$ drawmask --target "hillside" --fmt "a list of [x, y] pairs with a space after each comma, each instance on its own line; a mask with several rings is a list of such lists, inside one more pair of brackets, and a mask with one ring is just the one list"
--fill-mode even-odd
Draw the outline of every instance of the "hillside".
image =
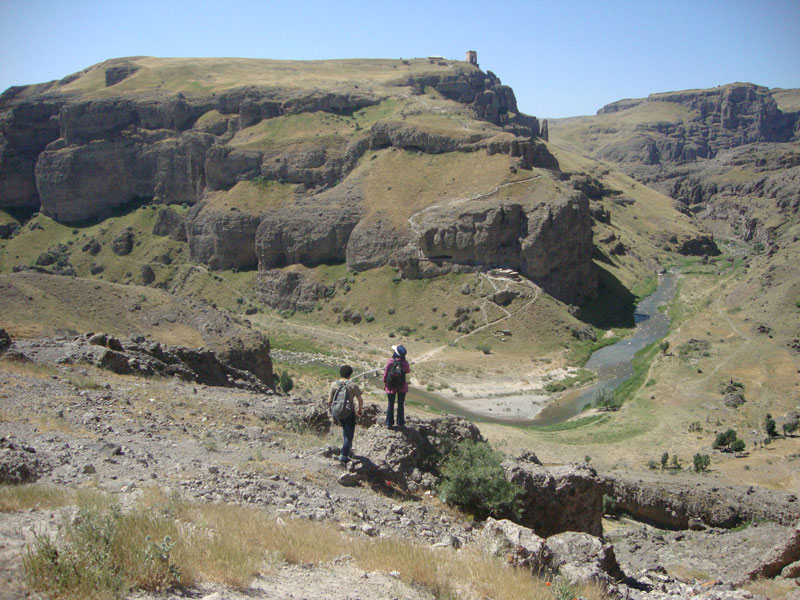
[[[152, 598], [178, 594], [205, 598], [364, 597], [451, 598], [730, 599], [791, 598], [800, 562], [796, 419], [800, 418], [800, 310], [797, 92], [741, 84], [613, 102], [596, 115], [545, 123], [518, 110], [513, 90], [471, 63], [441, 59], [297, 61], [131, 57], [106, 61], [56, 81], [12, 88], [0, 95], [0, 517], [0, 574], [14, 598], [31, 594]], [[546, 426], [536, 420], [609, 380], [583, 366], [594, 350], [628, 347], [661, 310], [672, 320], [632, 361], [633, 376]], [[339, 433], [324, 404], [328, 387], [344, 361], [354, 366], [368, 406], [359, 418], [352, 461], [337, 464]], [[397, 342], [406, 345], [412, 365], [407, 426], [381, 427], [385, 396], [374, 374]], [[637, 302], [661, 289], [678, 289], [650, 314]], [[711, 444], [727, 429], [736, 429], [745, 449]], [[766, 414], [775, 416], [776, 435], [765, 434]]]
[[650, 95], [647, 99], [621, 100], [600, 109], [597, 115], [548, 123], [552, 145], [601, 160], [611, 170], [621, 169], [640, 183], [668, 195], [675, 206], [712, 234], [721, 254], [679, 261], [682, 273], [678, 298], [671, 308], [672, 328], [662, 352], [655, 351], [619, 416], [596, 427], [536, 436], [556, 455], [590, 453], [607, 466], [641, 468], [662, 451], [684, 460], [709, 448], [712, 437], [732, 427], [746, 443], [746, 452], [737, 456], [720, 453], [719, 472], [722, 477], [782, 489], [797, 489], [797, 440], [789, 435], [773, 446], [763, 432], [768, 413], [780, 424], [791, 421], [798, 412], [797, 392], [800, 361], [795, 341], [800, 331], [798, 256], [800, 177], [798, 118], [792, 90], [772, 90], [750, 84], [733, 84], [719, 88]]

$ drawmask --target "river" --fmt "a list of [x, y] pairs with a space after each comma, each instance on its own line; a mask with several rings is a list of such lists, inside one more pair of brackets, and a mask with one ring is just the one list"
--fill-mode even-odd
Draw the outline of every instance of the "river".
[[580, 414], [586, 404], [591, 402], [596, 391], [603, 388], [614, 390], [633, 374], [632, 361], [637, 351], [667, 335], [670, 323], [669, 318], [665, 312], [660, 311], [658, 307], [671, 301], [677, 289], [677, 279], [674, 273], [668, 272], [660, 276], [659, 284], [655, 292], [640, 302], [636, 307], [634, 317], [636, 325], [632, 335], [614, 344], [600, 349], [593, 353], [584, 367], [596, 372], [597, 378], [593, 384], [568, 392], [546, 405], [535, 418], [527, 419], [492, 417], [472, 411], [462, 403], [422, 390], [411, 388], [407, 397], [408, 401], [429, 406], [434, 409], [462, 416], [477, 422], [532, 426], [542, 426], [558, 423]]

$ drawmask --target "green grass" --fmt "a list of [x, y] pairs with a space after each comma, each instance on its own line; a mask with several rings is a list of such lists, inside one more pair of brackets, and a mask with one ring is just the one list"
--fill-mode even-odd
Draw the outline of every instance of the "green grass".
[[550, 425], [530, 427], [530, 429], [541, 432], [559, 432], [572, 430], [591, 425], [598, 425], [606, 422], [610, 419], [610, 415], [596, 414], [572, 419], [563, 422]]
[[660, 351], [659, 347], [660, 339], [650, 344], [635, 354], [632, 362], [633, 374], [620, 385], [614, 392], [614, 403], [620, 406], [633, 397], [633, 396], [645, 383], [646, 377], [652, 362]]

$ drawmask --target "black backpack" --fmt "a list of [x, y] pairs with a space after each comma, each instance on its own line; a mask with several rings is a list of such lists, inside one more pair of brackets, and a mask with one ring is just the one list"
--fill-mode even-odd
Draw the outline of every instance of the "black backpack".
[[349, 417], [353, 412], [352, 400], [348, 400], [348, 389], [347, 382], [339, 382], [339, 386], [334, 395], [331, 407], [331, 416], [336, 421], [341, 421]]
[[387, 388], [393, 390], [398, 390], [404, 386], [405, 380], [405, 373], [403, 367], [403, 363], [402, 359], [395, 359], [392, 365], [391, 365], [387, 374], [386, 381]]

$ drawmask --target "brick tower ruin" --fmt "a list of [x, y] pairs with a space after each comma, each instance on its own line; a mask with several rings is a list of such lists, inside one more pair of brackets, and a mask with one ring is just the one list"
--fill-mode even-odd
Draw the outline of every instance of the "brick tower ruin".
[[466, 62], [473, 65], [478, 66], [477, 56], [477, 52], [473, 50], [470, 50], [466, 52]]

